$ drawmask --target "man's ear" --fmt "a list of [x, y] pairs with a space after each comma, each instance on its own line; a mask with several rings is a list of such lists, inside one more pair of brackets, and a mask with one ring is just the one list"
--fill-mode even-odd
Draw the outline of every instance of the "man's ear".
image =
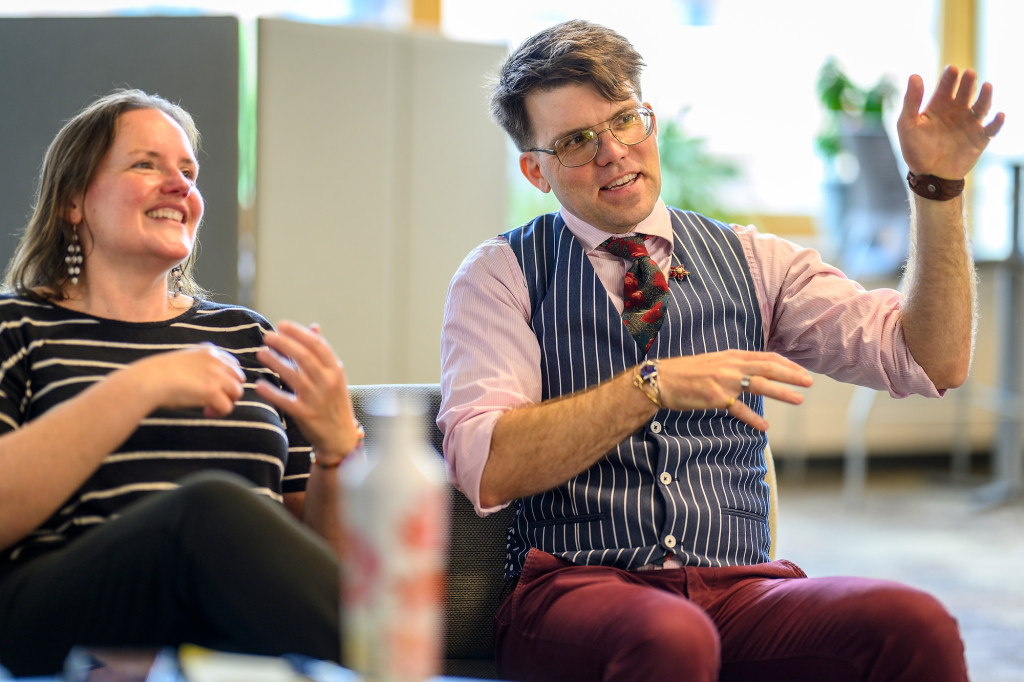
[[520, 165], [520, 169], [525, 178], [542, 192], [546, 193], [550, 192], [551, 187], [544, 177], [542, 169], [535, 155], [537, 152], [522, 152], [519, 157]]
[[657, 136], [657, 116], [654, 112], [653, 107], [647, 102], [642, 102], [643, 106], [649, 109], [652, 113], [652, 117], [654, 125], [653, 134]]

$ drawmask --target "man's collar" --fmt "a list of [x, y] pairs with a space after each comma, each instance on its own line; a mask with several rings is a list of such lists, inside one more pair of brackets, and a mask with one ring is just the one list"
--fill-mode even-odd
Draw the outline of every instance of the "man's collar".
[[[568, 228], [588, 253], [594, 250], [610, 236], [616, 236], [597, 228], [569, 213], [563, 206], [559, 211]], [[672, 243], [673, 234], [669, 212], [663, 201], [659, 198], [651, 214], [637, 225], [632, 232], [625, 234], [647, 234], [662, 238]]]

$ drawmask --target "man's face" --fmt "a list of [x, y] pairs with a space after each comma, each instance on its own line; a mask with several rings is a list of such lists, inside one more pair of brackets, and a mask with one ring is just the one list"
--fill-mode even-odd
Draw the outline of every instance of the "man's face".
[[[543, 192], [552, 191], [563, 207], [575, 216], [608, 233], [619, 234], [629, 232], [652, 212], [660, 194], [661, 177], [656, 131], [642, 142], [632, 146], [619, 143], [608, 130], [599, 135], [600, 150], [590, 163], [574, 168], [564, 167], [554, 155], [541, 152], [523, 152], [520, 156], [520, 167], [525, 177]], [[535, 147], [552, 148], [555, 141], [571, 133], [589, 128], [602, 128], [604, 123], [623, 110], [641, 104], [634, 99], [614, 103], [604, 98], [590, 84], [568, 84], [554, 89], [530, 93], [525, 100], [526, 110], [534, 129]]]

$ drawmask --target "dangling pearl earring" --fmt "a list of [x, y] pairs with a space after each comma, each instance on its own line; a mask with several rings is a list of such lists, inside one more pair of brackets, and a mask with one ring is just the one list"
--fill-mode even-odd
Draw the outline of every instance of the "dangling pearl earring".
[[181, 264], [174, 266], [171, 271], [171, 277], [174, 278], [173, 287], [173, 297], [178, 297], [182, 292], [182, 284], [183, 270]]
[[64, 261], [67, 265], [67, 272], [72, 284], [77, 285], [79, 280], [79, 276], [83, 259], [76, 225], [72, 234], [71, 241], [67, 248], [67, 254]]

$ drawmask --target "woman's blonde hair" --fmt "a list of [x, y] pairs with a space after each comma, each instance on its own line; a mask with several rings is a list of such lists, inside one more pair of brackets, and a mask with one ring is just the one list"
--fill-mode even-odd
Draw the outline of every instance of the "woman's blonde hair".
[[[5, 273], [3, 289], [26, 297], [62, 300], [68, 298], [65, 289], [70, 278], [65, 260], [77, 228], [67, 220], [67, 212], [74, 198], [84, 194], [102, 160], [113, 143], [119, 116], [128, 111], [143, 109], [156, 109], [168, 115], [185, 131], [194, 154], [200, 150], [200, 135], [190, 114], [179, 106], [161, 97], [135, 89], [119, 89], [91, 103], [63, 126], [49, 146], [43, 160], [33, 211]], [[182, 264], [181, 292], [191, 296], [201, 296], [205, 293], [192, 278], [197, 243], [187, 261]]]

